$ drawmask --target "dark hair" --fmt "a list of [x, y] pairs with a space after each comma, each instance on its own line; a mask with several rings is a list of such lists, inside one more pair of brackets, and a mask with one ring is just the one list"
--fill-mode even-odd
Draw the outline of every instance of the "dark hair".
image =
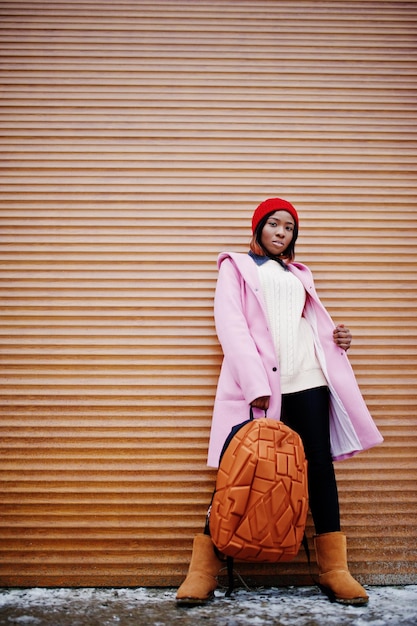
[[[267, 256], [273, 258], [264, 248], [261, 243], [261, 237], [262, 231], [265, 225], [268, 220], [276, 211], [275, 210], [263, 217], [258, 224], [250, 242], [250, 250], [254, 253], [261, 256]], [[295, 257], [295, 245], [298, 235], [298, 227], [296, 223], [294, 223], [293, 237], [288, 247], [280, 257], [293, 261]]]

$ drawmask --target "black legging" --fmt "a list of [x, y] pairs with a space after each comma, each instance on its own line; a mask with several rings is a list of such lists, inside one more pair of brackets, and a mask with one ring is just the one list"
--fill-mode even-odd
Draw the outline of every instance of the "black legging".
[[340, 518], [337, 486], [330, 448], [329, 413], [329, 392], [327, 387], [319, 387], [299, 392], [283, 395], [281, 417], [282, 421], [299, 434], [303, 442], [308, 465], [308, 480], [309, 502], [315, 528], [317, 534], [340, 531]]

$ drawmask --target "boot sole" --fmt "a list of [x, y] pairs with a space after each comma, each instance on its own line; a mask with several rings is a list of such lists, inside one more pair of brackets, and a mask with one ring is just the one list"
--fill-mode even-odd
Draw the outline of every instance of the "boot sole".
[[337, 597], [330, 589], [319, 584], [320, 589], [328, 598], [332, 602], [333, 602], [345, 605], [359, 606], [363, 606], [369, 603], [369, 598], [358, 597], [356, 598], [346, 599]]
[[198, 598], [192, 598], [192, 597], [176, 599], [176, 605], [179, 607], [192, 607], [204, 605], [213, 600], [215, 596], [214, 595], [214, 591], [211, 595], [204, 599]]

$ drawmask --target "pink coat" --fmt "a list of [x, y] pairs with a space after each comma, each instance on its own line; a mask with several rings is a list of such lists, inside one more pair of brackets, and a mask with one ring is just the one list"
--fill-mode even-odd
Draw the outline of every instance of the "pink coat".
[[[219, 255], [218, 262], [219, 272], [216, 290], [214, 310], [217, 334], [222, 347], [224, 356], [215, 399], [207, 465], [218, 468], [219, 456], [224, 442], [232, 427], [249, 418], [249, 404], [258, 397], [271, 396], [268, 417], [279, 420], [281, 411], [280, 373], [272, 338], [270, 331], [256, 264], [249, 254], [226, 252]], [[330, 420], [332, 453], [334, 460], [341, 460], [381, 443], [383, 439], [374, 423], [361, 394], [345, 351], [333, 342], [333, 332], [335, 325], [317, 296], [311, 272], [304, 264], [292, 263], [288, 267], [301, 281], [307, 293], [304, 317], [308, 320], [314, 331], [316, 351], [330, 390]], [[254, 408], [255, 417], [263, 416], [263, 411]]]

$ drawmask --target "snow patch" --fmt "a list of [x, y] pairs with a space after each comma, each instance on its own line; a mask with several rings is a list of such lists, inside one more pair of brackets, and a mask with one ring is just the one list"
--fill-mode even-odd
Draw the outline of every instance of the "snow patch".
[[252, 591], [236, 590], [231, 598], [226, 598], [223, 591], [217, 590], [213, 601], [203, 606], [191, 608], [180, 608], [175, 605], [175, 589], [124, 588], [116, 589], [87, 588], [63, 589], [0, 589], [0, 626], [194, 626], [201, 623], [205, 626], [394, 626], [415, 626], [417, 622], [417, 585], [388, 587], [367, 587], [370, 598], [369, 606], [355, 607], [332, 603], [315, 587], [261, 588]]

